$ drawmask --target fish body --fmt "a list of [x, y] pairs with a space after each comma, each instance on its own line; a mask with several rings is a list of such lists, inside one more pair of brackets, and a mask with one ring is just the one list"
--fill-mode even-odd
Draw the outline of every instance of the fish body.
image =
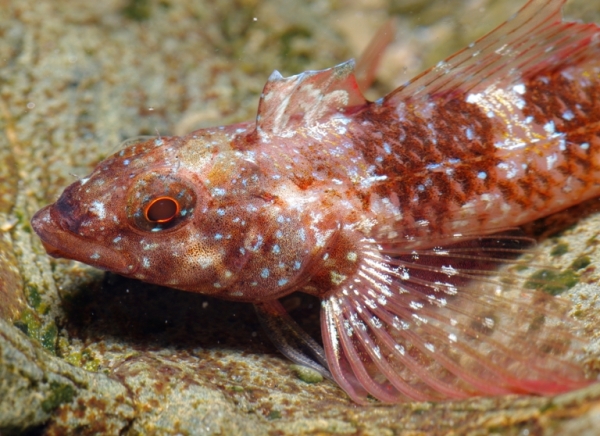
[[[515, 392], [553, 394], [589, 384], [577, 360], [582, 357], [581, 344], [571, 332], [566, 303], [491, 277], [489, 267], [511, 263], [506, 254], [520, 253], [522, 238], [506, 235], [507, 230], [600, 194], [600, 30], [596, 25], [561, 22], [561, 0], [532, 0], [511, 20], [473, 44], [375, 103], [365, 100], [354, 77], [352, 60], [324, 71], [311, 71], [285, 78], [275, 71], [270, 77], [261, 96], [256, 121], [195, 131], [183, 137], [161, 137], [135, 141], [98, 165], [92, 174], [67, 188], [57, 202], [38, 211], [31, 223], [51, 255], [78, 260], [128, 277], [226, 299], [254, 303], [273, 340], [288, 357], [331, 375], [356, 402], [365, 403], [368, 394], [384, 402], [444, 399]], [[291, 320], [276, 300], [298, 290], [321, 298], [324, 351]]]

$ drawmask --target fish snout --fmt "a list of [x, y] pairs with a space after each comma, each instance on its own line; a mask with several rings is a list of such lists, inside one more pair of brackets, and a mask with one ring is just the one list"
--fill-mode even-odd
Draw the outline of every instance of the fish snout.
[[96, 241], [86, 238], [71, 230], [74, 227], [78, 227], [78, 219], [63, 213], [69, 209], [59, 207], [58, 202], [40, 209], [31, 219], [32, 228], [40, 238], [45, 249], [53, 257], [70, 259], [80, 261], [101, 269], [111, 271], [123, 275], [133, 274], [137, 268], [127, 256], [111, 247]]

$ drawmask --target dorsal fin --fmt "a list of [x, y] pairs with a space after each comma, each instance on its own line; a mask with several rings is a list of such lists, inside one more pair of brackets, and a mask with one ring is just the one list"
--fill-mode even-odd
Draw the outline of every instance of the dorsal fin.
[[334, 114], [347, 114], [367, 103], [357, 84], [354, 74], [355, 61], [351, 60], [334, 67], [318, 71], [307, 71], [300, 74], [284, 78], [278, 71], [274, 71], [269, 78], [264, 88], [259, 104], [257, 118], [257, 131], [266, 133], [285, 136], [292, 133], [297, 127], [312, 126], [322, 123]]
[[566, 62], [575, 63], [591, 55], [589, 50], [585, 50], [595, 38], [599, 39], [600, 30], [597, 25], [562, 21], [561, 9], [566, 0], [530, 0], [518, 13], [484, 37], [423, 73], [385, 97], [386, 103], [392, 104], [407, 100], [413, 103], [433, 97], [450, 99], [464, 94], [480, 92], [501, 79], [506, 86], [532, 76], [550, 67], [558, 67]]
[[355, 75], [359, 86], [362, 91], [367, 91], [372, 84], [374, 80], [383, 55], [386, 49], [394, 41], [396, 30], [396, 19], [390, 18], [384, 23], [373, 37], [358, 59], [356, 63]]

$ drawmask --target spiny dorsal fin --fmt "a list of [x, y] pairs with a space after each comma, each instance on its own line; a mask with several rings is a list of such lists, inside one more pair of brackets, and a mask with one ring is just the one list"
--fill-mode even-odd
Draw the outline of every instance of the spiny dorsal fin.
[[267, 81], [260, 99], [257, 117], [257, 131], [282, 136], [291, 136], [296, 128], [306, 126], [313, 126], [324, 122], [334, 114], [347, 114], [355, 108], [361, 107], [367, 102], [358, 87], [354, 73], [355, 62], [351, 60], [334, 67], [318, 71], [307, 71], [300, 74], [284, 78], [278, 71], [274, 71]]
[[553, 68], [566, 62], [577, 63], [592, 55], [591, 50], [586, 50], [595, 39], [599, 39], [600, 31], [597, 25], [562, 21], [561, 9], [566, 0], [530, 0], [521, 10], [510, 19], [474, 43], [418, 76], [404, 86], [397, 89], [384, 98], [388, 105], [408, 100], [414, 103], [433, 97], [450, 99], [459, 95], [480, 92], [502, 79], [505, 86], [536, 74], [548, 68]]
[[390, 18], [384, 23], [373, 37], [358, 59], [356, 63], [355, 75], [359, 86], [362, 91], [367, 91], [372, 84], [374, 80], [383, 55], [386, 49], [395, 39], [396, 27], [396, 19]]

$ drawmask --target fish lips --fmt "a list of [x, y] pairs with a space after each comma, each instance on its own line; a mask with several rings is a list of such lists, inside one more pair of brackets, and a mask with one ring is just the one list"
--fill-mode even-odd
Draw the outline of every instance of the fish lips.
[[31, 220], [31, 224], [35, 232], [41, 239], [44, 247], [49, 255], [56, 258], [64, 258], [79, 261], [101, 269], [124, 275], [131, 275], [136, 268], [125, 255], [115, 250], [84, 238], [64, 228], [65, 220], [52, 204], [38, 211]]

